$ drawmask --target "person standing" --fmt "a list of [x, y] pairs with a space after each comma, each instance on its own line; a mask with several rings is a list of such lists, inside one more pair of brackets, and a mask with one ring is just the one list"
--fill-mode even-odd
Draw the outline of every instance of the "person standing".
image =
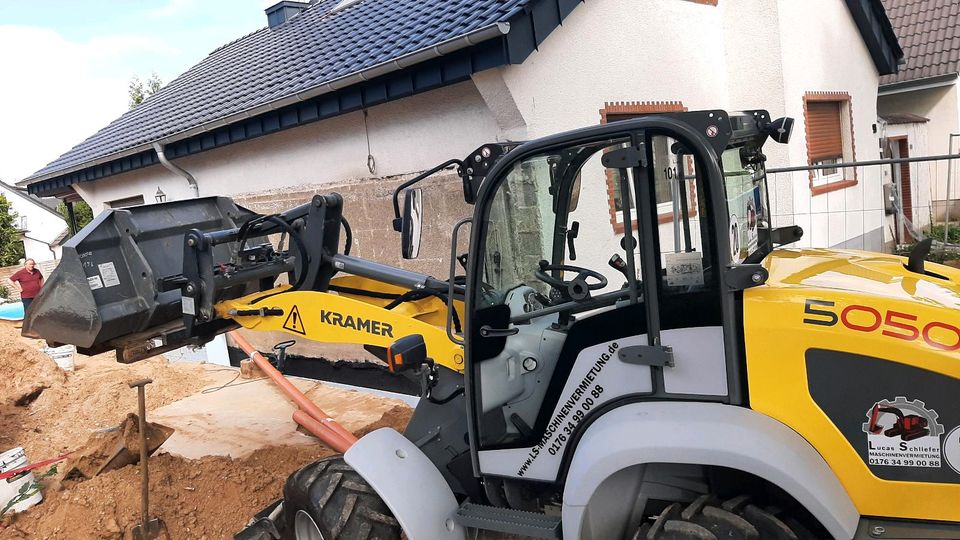
[[20, 293], [25, 315], [34, 298], [38, 295], [43, 283], [43, 277], [40, 271], [36, 268], [36, 264], [33, 259], [29, 258], [25, 260], [24, 267], [16, 272], [9, 278]]

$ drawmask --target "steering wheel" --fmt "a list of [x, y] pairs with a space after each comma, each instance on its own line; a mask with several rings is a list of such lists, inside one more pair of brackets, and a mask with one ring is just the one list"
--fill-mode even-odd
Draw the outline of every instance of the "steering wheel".
[[[569, 298], [575, 301], [582, 301], [590, 298], [590, 291], [602, 289], [607, 286], [608, 280], [604, 275], [591, 269], [569, 265], [551, 265], [545, 260], [540, 260], [539, 269], [535, 272], [535, 276], [562, 294], [566, 294]], [[554, 277], [547, 272], [570, 272], [578, 274], [573, 280], [567, 281]], [[588, 277], [597, 281], [591, 284], [587, 282]]]

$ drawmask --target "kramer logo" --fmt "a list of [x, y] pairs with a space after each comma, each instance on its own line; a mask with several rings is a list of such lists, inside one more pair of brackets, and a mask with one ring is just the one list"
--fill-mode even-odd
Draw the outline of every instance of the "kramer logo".
[[356, 317], [326, 310], [321, 310], [320, 319], [322, 323], [365, 332], [386, 337], [393, 338], [393, 330], [392, 325], [384, 322]]

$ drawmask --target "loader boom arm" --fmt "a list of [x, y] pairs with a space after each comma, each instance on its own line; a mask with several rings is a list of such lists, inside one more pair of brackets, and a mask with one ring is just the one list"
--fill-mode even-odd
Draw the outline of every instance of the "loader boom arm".
[[[330, 289], [349, 290], [355, 294], [311, 291], [292, 291], [287, 285], [232, 300], [224, 301], [216, 306], [217, 317], [224, 319], [232, 319], [245, 328], [258, 331], [280, 331], [316, 342], [357, 344], [385, 349], [401, 337], [417, 334], [423, 336], [430, 356], [437, 363], [457, 372], [463, 372], [463, 348], [448, 339], [444, 326], [446, 305], [434, 296], [403, 302], [388, 299], [389, 295], [401, 298], [405, 292], [402, 288], [368, 279], [348, 276], [332, 280]], [[455, 306], [462, 314], [462, 302], [457, 302]]]

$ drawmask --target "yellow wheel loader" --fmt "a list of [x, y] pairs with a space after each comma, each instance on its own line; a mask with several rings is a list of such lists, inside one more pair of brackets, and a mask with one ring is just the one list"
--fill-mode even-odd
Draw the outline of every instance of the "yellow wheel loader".
[[[759, 110], [731, 113], [715, 110], [650, 116], [583, 129], [520, 144], [490, 144], [440, 167], [455, 165], [475, 213], [452, 232], [450, 275], [444, 280], [359, 259], [342, 252], [343, 200], [335, 194], [316, 196], [310, 204], [274, 216], [255, 216], [224, 199], [201, 199], [105, 213], [65, 246], [63, 261], [25, 320], [25, 331], [90, 350], [117, 348], [131, 359], [187, 343], [200, 343], [239, 324], [338, 341], [351, 340], [388, 348], [383, 355], [394, 370], [421, 374], [423, 397], [405, 434], [382, 428], [360, 439], [344, 455], [307, 465], [287, 480], [283, 499], [261, 512], [237, 538], [358, 539], [465, 539], [479, 530], [542, 538], [656, 540], [661, 539], [960, 538], [960, 271], [923, 261], [930, 244], [921, 242], [909, 258], [845, 250], [777, 248], [801, 238], [799, 226], [777, 226], [771, 213], [763, 146], [789, 141], [793, 121]], [[425, 195], [413, 183], [394, 196], [404, 257], [417, 254]], [[458, 237], [470, 226], [468, 256], [457, 257]], [[263, 242], [268, 234], [283, 234], [288, 248]], [[288, 274], [289, 286], [275, 287], [279, 274]], [[466, 268], [465, 278], [455, 278], [458, 261]]]

